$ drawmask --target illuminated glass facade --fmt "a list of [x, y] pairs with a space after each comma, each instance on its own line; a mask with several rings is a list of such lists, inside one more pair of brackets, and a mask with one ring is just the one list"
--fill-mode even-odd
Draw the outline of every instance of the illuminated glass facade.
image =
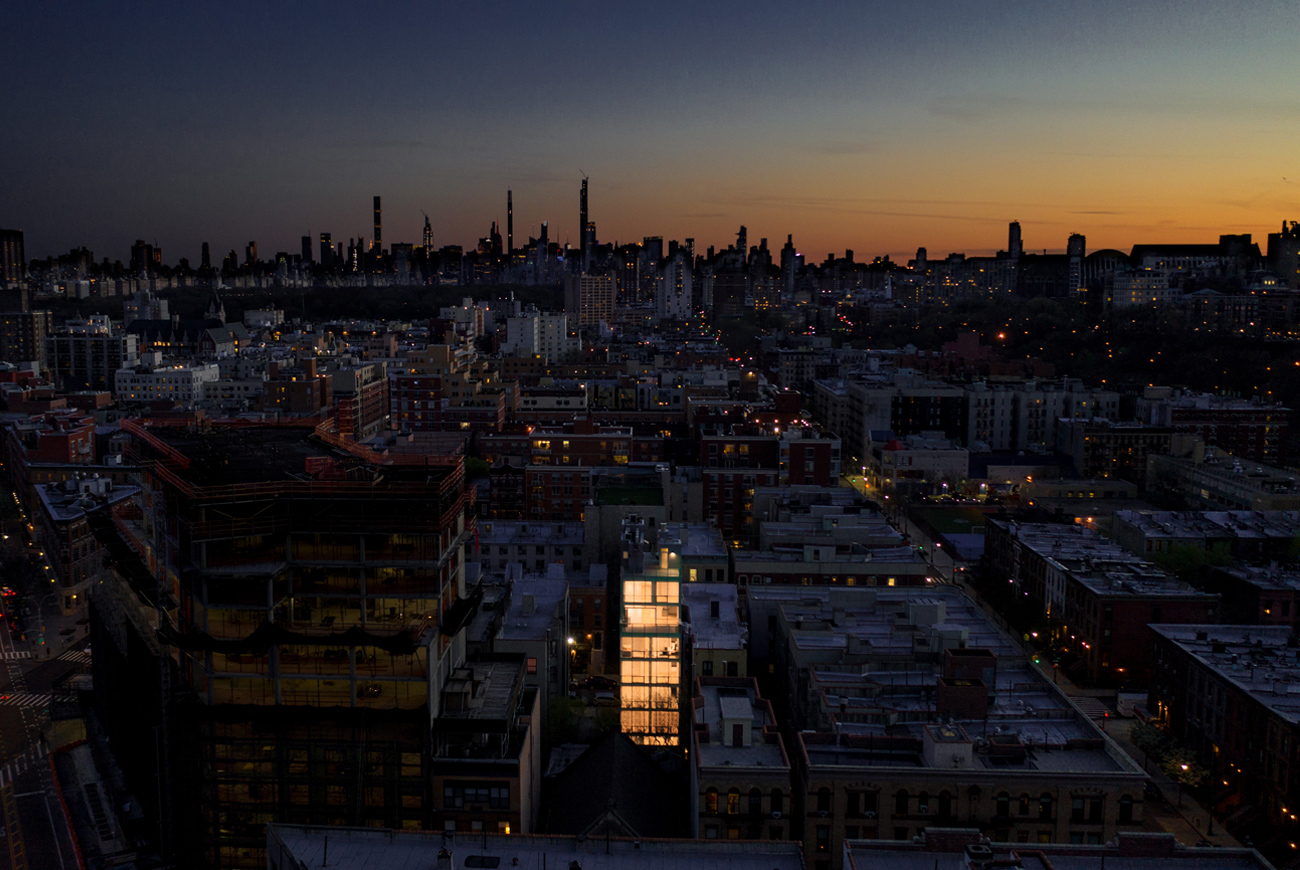
[[633, 541], [625, 563], [622, 586], [621, 677], [621, 726], [624, 733], [642, 745], [677, 746], [681, 741], [681, 704], [683, 680], [682, 632], [680, 613], [681, 555], [665, 547], [656, 555], [639, 552]]

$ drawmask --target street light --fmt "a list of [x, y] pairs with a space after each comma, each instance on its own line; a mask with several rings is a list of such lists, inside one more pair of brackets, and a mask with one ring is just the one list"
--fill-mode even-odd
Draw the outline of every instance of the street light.
[[[1180, 810], [1182, 806], [1183, 786], [1183, 778], [1179, 778], [1179, 789], [1178, 806]], [[1188, 763], [1183, 763], [1179, 766], [1185, 775], [1189, 768]]]

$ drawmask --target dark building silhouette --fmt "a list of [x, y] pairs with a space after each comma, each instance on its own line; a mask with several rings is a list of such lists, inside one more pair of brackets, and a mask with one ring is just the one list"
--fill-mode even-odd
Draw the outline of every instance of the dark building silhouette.
[[26, 279], [26, 266], [24, 246], [24, 235], [22, 230], [0, 230], [0, 282], [18, 282]]
[[464, 541], [473, 534], [463, 486], [463, 464], [372, 466], [364, 455], [333, 448], [307, 429], [272, 427], [183, 429], [130, 420], [122, 426], [129, 460], [142, 469], [142, 483], [167, 505], [167, 524], [139, 524], [152, 508], [135, 499], [95, 512], [94, 533], [108, 551], [109, 568], [90, 605], [97, 712], [135, 792], [160, 822], [164, 851], [177, 867], [266, 867], [264, 822], [433, 829], [443, 796], [432, 794], [432, 724], [446, 705], [442, 689], [465, 655], [458, 636], [476, 603], [464, 597]]

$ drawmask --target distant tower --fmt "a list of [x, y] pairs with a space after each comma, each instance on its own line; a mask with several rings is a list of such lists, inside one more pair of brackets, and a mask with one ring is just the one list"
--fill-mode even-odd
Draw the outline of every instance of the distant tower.
[[301, 237], [301, 260], [304, 265], [311, 263], [311, 236], [308, 234]]
[[740, 257], [740, 264], [744, 264], [748, 255], [747, 234], [747, 229], [743, 224], [738, 231], [736, 247]]
[[211, 268], [210, 250], [208, 242], [203, 242], [201, 249], [201, 261], [200, 268], [204, 270], [210, 270]]
[[924, 247], [918, 247], [914, 261], [913, 268], [916, 273], [925, 273], [928, 268], [928, 260], [927, 249]]
[[695, 253], [695, 238], [686, 238], [685, 243], [685, 248], [688, 256], [694, 265]]
[[381, 196], [373, 196], [373, 220], [374, 224], [373, 249], [378, 253], [382, 253], [382, 233], [381, 210]]
[[320, 233], [320, 264], [327, 268], [332, 266], [334, 262], [334, 250], [331, 233], [325, 232]]
[[513, 253], [513, 216], [512, 191], [508, 189], [507, 194], [507, 253]]
[[422, 243], [427, 255], [433, 246], [433, 235], [430, 221], [426, 212], [424, 218], [423, 239]]
[[1083, 287], [1083, 262], [1086, 255], [1086, 240], [1084, 235], [1076, 233], [1070, 235], [1067, 243], [1068, 267], [1069, 271], [1068, 276], [1069, 285], [1067, 290], [1072, 293]]
[[246, 265], [251, 265], [258, 262], [257, 245], [256, 241], [251, 241], [246, 245], [245, 258]]
[[1011, 258], [1016, 259], [1020, 258], [1023, 254], [1023, 249], [1021, 235], [1021, 228], [1018, 221], [1012, 221], [1009, 226], [1009, 232], [1008, 253]]
[[795, 286], [796, 274], [796, 263], [797, 253], [792, 241], [792, 234], [788, 234], [787, 241], [781, 250], [780, 261], [783, 285], [783, 292], [788, 296], [793, 294]]
[[10, 283], [19, 284], [27, 278], [26, 268], [24, 234], [22, 230], [0, 230], [0, 288]]
[[584, 177], [581, 184], [579, 228], [581, 236], [580, 241], [581, 262], [583, 271], [587, 270], [589, 266], [589, 253], [587, 239], [588, 217], [588, 179]]

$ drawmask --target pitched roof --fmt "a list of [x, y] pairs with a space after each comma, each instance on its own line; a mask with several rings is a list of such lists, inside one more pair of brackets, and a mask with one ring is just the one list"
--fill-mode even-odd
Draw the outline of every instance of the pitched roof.
[[603, 834], [608, 823], [614, 835], [641, 837], [677, 837], [685, 835], [682, 814], [674, 810], [683, 805], [672, 778], [644, 750], [622, 732], [611, 732], [592, 746], [558, 775], [552, 785], [546, 831], [551, 834], [592, 835]]

